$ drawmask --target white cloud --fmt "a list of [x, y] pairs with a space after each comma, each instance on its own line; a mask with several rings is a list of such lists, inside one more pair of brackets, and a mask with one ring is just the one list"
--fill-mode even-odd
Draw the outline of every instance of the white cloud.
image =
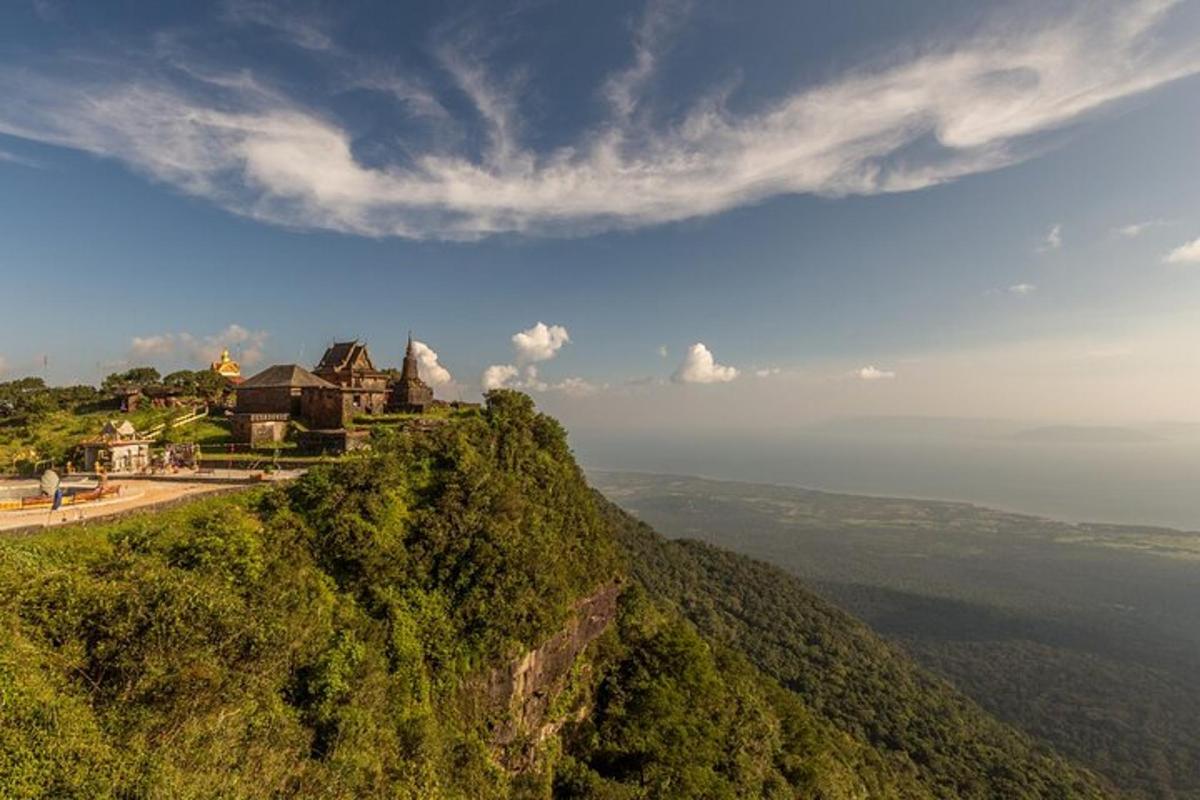
[[544, 361], [553, 358], [564, 345], [570, 342], [569, 334], [566, 328], [560, 325], [547, 325], [540, 321], [532, 327], [512, 335], [512, 341], [519, 361], [523, 363]]
[[720, 383], [732, 381], [738, 376], [739, 372], [735, 367], [717, 364], [713, 355], [703, 343], [697, 342], [689, 348], [683, 362], [671, 377], [673, 381], [679, 383]]
[[231, 324], [216, 334], [198, 337], [188, 332], [170, 332], [131, 338], [130, 353], [134, 359], [161, 358], [180, 358], [190, 363], [193, 369], [198, 369], [215, 359], [223, 348], [229, 348], [243, 365], [251, 366], [261, 361], [264, 346], [269, 334], [264, 331], [253, 331], [237, 324]]
[[559, 382], [549, 383], [541, 379], [537, 367], [530, 363], [521, 370], [513, 365], [490, 365], [484, 372], [481, 378], [481, 385], [484, 391], [501, 388], [509, 388], [532, 392], [559, 392], [572, 397], [582, 397], [591, 395], [603, 388], [579, 377], [569, 377]]
[[592, 395], [602, 388], [579, 377], [568, 377], [562, 381], [549, 387], [553, 390], [560, 391], [568, 396], [577, 397]]
[[1200, 237], [1174, 249], [1164, 257], [1164, 262], [1171, 264], [1183, 264], [1200, 263]]
[[450, 372], [440, 364], [438, 354], [425, 343], [414, 339], [413, 344], [414, 353], [417, 358], [419, 375], [429, 384], [434, 387], [447, 385], [453, 382], [453, 378]]
[[480, 382], [483, 389], [488, 391], [505, 387], [517, 377], [519, 372], [514, 365], [491, 365], [484, 370]]
[[225, 19], [236, 24], [261, 26], [275, 31], [294, 45], [303, 49], [322, 52], [336, 49], [334, 41], [323, 29], [323, 23], [319, 18], [301, 13], [299, 9], [292, 7], [284, 9], [275, 4], [253, 0], [228, 0], [225, 4]]
[[131, 353], [135, 356], [141, 357], [158, 356], [173, 354], [176, 349], [179, 340], [175, 334], [158, 334], [144, 337], [133, 337], [131, 341]]
[[1048, 252], [1054, 250], [1060, 249], [1062, 244], [1062, 224], [1054, 224], [1047, 233], [1038, 249], [1039, 252]]
[[771, 367], [769, 368], [762, 368], [755, 370], [755, 376], [759, 378], [765, 378], [780, 375], [782, 370], [778, 367]]
[[540, 378], [536, 363], [553, 359], [565, 344], [571, 341], [566, 327], [559, 325], [548, 325], [540, 321], [532, 327], [514, 334], [511, 338], [516, 357], [516, 364], [490, 365], [481, 376], [481, 385], [485, 391], [504, 387], [538, 392], [561, 390], [569, 394], [581, 394], [589, 384], [581, 378], [569, 378], [560, 383], [548, 383]]
[[1120, 227], [1114, 230], [1118, 235], [1127, 238], [1136, 238], [1152, 228], [1161, 226], [1167, 224], [1164, 220], [1149, 220], [1144, 222], [1134, 223]]
[[0, 162], [10, 163], [30, 168], [39, 169], [44, 168], [45, 165], [40, 162], [0, 149]]
[[861, 380], [872, 381], [893, 379], [897, 376], [895, 372], [878, 368], [873, 365], [868, 365], [859, 369], [856, 374]]
[[1025, 295], [1031, 294], [1038, 289], [1036, 285], [1028, 283], [1018, 283], [1008, 287], [1007, 291], [1012, 294]]
[[[1043, 148], [1035, 135], [1067, 126], [1117, 101], [1200, 71], [1200, 36], [1159, 36], [1175, 3], [1170, 0], [1111, 0], [1076, 4], [1056, 17], [1054, 9], [1027, 19], [999, 17], [956, 42], [917, 42], [890, 60], [786, 92], [773, 101], [734, 108], [708, 90], [678, 104], [678, 112], [643, 113], [642, 89], [662, 65], [663, 24], [654, 8], [635, 33], [633, 64], [603, 82], [610, 115], [556, 150], [539, 151], [522, 141], [521, 91], [464, 48], [436, 47], [441, 66], [475, 107], [463, 119], [484, 121], [487, 147], [475, 154], [470, 147], [406, 140], [398, 133], [395, 153], [376, 153], [369, 165], [356, 158], [356, 134], [336, 113], [245, 78], [245, 73], [205, 78], [173, 64], [156, 72], [141, 58], [80, 72], [67, 57], [0, 68], [0, 132], [120, 159], [142, 173], [249, 217], [284, 225], [378, 236], [471, 239], [499, 232], [564, 235], [643, 226], [707, 215], [781, 194], [848, 195], [915, 190], [1027, 160]], [[275, 14], [264, 21], [260, 3], [235, 3], [232, 13], [254, 24], [291, 25]], [[309, 51], [327, 48], [328, 35], [311, 26], [285, 31]]]
[[660, 345], [656, 351], [661, 358], [667, 358], [669, 354], [668, 349], [666, 345]]

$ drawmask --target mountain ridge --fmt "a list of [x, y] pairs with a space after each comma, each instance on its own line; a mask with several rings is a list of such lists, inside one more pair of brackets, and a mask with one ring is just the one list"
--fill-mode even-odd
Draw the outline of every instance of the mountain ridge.
[[[487, 408], [430, 431], [377, 432], [372, 452], [315, 468], [292, 485], [209, 499], [99, 525], [5, 539], [0, 548], [0, 794], [25, 797], [366, 797], [477, 798], [878, 797], [999, 796], [1105, 797], [1108, 792], [1090, 773], [1029, 748], [1020, 735], [974, 710], [951, 690], [919, 675], [898, 654], [875, 646], [861, 623], [813, 599], [804, 619], [837, 621], [810, 629], [820, 680], [799, 681], [760, 656], [773, 630], [731, 639], [658, 589], [642, 555], [671, 545], [622, 533], [628, 523], [589, 489], [567, 446], [565, 430], [517, 392], [490, 393]], [[913, 721], [909, 729], [874, 726], [828, 686], [864, 672], [863, 658], [923, 689], [910, 697], [867, 680], [844, 697], [876, 697]], [[921, 703], [965, 714], [963, 725], [947, 727]], [[994, 752], [972, 746], [971, 724], [982, 726]], [[748, 601], [727, 590], [718, 605]]]

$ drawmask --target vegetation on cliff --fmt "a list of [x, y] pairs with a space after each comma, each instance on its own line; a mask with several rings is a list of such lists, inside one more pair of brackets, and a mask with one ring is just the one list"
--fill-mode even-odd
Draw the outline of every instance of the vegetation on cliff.
[[878, 637], [862, 623], [807, 590], [798, 579], [770, 565], [695, 541], [668, 541], [615, 506], [605, 503], [606, 512], [628, 553], [633, 577], [654, 596], [669, 602], [711, 640], [744, 653], [757, 667], [803, 699], [809, 708], [841, 730], [876, 749], [890, 763], [913, 768], [931, 796], [1030, 798], [1102, 797], [1108, 794], [1097, 779], [993, 718], [950, 687], [917, 667], [907, 656]]
[[[701, 560], [598, 505], [570, 455], [563, 429], [516, 392], [495, 392], [484, 410], [422, 432], [379, 431], [373, 452], [316, 468], [288, 487], [205, 500], [104, 525], [61, 529], [0, 544], [0, 796], [157, 798], [360, 797], [465, 798], [934, 797], [953, 787], [964, 796], [1095, 796], [1095, 786], [1062, 762], [1034, 752], [1027, 743], [916, 671], [849, 618], [823, 608], [815, 631], [808, 596], [737, 561]], [[624, 572], [622, 548], [631, 560], [615, 623], [578, 657], [555, 695], [533, 706], [547, 713], [515, 733], [534, 756], [509, 762], [496, 731], [512, 732], [513, 703], [499, 706], [479, 690], [501, 665], [517, 663], [564, 629], [588, 597]], [[728, 613], [734, 601], [744, 604], [745, 619]]]

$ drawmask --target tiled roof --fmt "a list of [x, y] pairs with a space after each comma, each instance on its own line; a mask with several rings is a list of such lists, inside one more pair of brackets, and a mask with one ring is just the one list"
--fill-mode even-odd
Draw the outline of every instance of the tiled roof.
[[237, 386], [238, 390], [252, 388], [296, 388], [308, 386], [321, 387], [332, 387], [333, 385], [296, 364], [274, 365], [245, 380]]

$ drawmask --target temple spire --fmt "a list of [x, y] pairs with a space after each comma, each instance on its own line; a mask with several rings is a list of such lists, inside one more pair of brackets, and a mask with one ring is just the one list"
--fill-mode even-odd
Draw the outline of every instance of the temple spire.
[[401, 373], [401, 379], [418, 379], [419, 377], [417, 360], [411, 331], [409, 331], [407, 345]]

